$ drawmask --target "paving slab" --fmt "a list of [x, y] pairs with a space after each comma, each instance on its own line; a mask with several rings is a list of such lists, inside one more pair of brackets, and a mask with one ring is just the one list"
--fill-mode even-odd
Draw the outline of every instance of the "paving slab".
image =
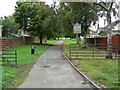
[[40, 56], [38, 60], [29, 73], [28, 77], [25, 80], [22, 85], [21, 85], [17, 88], [91, 88], [91, 87], [88, 83], [84, 83], [84, 78], [74, 69], [73, 68], [70, 64], [62, 54], [62, 47], [63, 41], [58, 41], [58, 42], [49, 48]]

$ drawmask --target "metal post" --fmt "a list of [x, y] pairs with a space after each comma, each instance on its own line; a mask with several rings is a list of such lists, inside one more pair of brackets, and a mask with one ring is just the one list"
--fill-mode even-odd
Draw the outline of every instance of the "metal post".
[[17, 63], [17, 51], [15, 49], [15, 58], [16, 68], [18, 66]]
[[79, 44], [79, 38], [77, 33], [76, 36], [76, 44]]

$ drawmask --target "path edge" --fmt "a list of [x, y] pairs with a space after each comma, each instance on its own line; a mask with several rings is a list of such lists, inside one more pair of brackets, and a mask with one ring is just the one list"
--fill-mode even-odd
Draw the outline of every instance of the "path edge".
[[102, 87], [101, 87], [96, 84], [91, 80], [83, 73], [77, 68], [75, 66], [65, 54], [63, 50], [62, 49], [62, 53], [63, 55], [66, 59], [77, 72], [85, 78], [85, 79], [89, 81], [89, 83], [93, 85], [96, 89], [101, 90], [102, 90]]

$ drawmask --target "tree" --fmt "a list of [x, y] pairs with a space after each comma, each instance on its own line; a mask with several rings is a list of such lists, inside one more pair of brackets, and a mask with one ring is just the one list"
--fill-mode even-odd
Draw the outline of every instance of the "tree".
[[39, 2], [41, 3], [37, 3], [34, 8], [35, 8], [34, 12], [32, 16], [30, 16], [29, 22], [29, 26], [28, 30], [33, 34], [38, 36], [40, 40], [40, 44], [42, 44], [42, 40], [43, 36], [51, 36], [52, 33], [49, 32], [51, 32], [51, 28], [50, 30], [49, 25], [51, 27], [52, 22], [51, 19], [53, 14], [53, 10], [50, 8], [51, 7], [47, 5], [43, 2]]
[[59, 28], [61, 28], [61, 32], [64, 32], [64, 36], [67, 37], [75, 37], [75, 35], [73, 33], [73, 25], [74, 19], [74, 15], [70, 10], [70, 8], [68, 4], [61, 3], [59, 8], [58, 11], [58, 15], [57, 15], [59, 26], [60, 24]]
[[[97, 14], [97, 10], [96, 5], [90, 3], [86, 3], [80, 2], [78, 3], [63, 3], [62, 2], [61, 7], [63, 14], [64, 17], [62, 17], [64, 24], [63, 22], [63, 27], [67, 29], [69, 33], [66, 34], [72, 35], [70, 33], [74, 34], [73, 33], [73, 26], [76, 22], [80, 23], [82, 27], [82, 31], [81, 35], [85, 37], [83, 38], [86, 38], [86, 35], [89, 30], [89, 28], [92, 23], [92, 22], [96, 22], [98, 19], [96, 12]], [[85, 41], [86, 43], [86, 40]]]
[[54, 15], [53, 10], [51, 7], [43, 2], [36, 3], [26, 2], [17, 2], [17, 4], [14, 15], [16, 22], [19, 23], [21, 28], [23, 28], [24, 32], [26, 31], [32, 36], [38, 36], [40, 40], [40, 44], [42, 44], [42, 39], [44, 36], [51, 37], [52, 37], [53, 32], [52, 34], [51, 32], [53, 31], [51, 30], [52, 24], [52, 16]]
[[[105, 16], [107, 20], [107, 26], [108, 26], [111, 28], [106, 27], [108, 28], [105, 28], [105, 32], [106, 31], [108, 36], [107, 41], [107, 46], [108, 44], [107, 49], [107, 54], [106, 58], [108, 59], [112, 59], [112, 28], [110, 26], [112, 25], [112, 19], [111, 21], [112, 16], [117, 16], [117, 11], [116, 10], [118, 7], [116, 3], [117, 2], [104, 2], [102, 1], [98, 3], [94, 3], [98, 6], [100, 16], [102, 17]], [[114, 26], [118, 24], [118, 21], [117, 24], [114, 25]]]
[[3, 37], [6, 37], [12, 33], [17, 34], [19, 29], [19, 24], [15, 23], [14, 18], [11, 16], [7, 16], [9, 17], [4, 17], [2, 21], [3, 29], [2, 31]]
[[17, 6], [15, 6], [15, 13], [13, 15], [15, 19], [15, 22], [18, 23], [19, 23], [20, 27], [21, 29], [22, 27], [22, 29], [24, 32], [24, 34], [26, 30], [27, 31], [28, 24], [28, 20], [33, 10], [34, 4], [33, 4], [29, 2], [17, 2], [17, 4], [16, 2]]

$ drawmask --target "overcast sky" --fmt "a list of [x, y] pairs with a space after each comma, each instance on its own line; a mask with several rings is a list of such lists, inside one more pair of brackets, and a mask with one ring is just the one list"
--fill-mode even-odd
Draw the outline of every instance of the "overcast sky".
[[[0, 0], [0, 17], [7, 16], [8, 16], [14, 13], [15, 5], [16, 5], [16, 1], [19, 1], [17, 0]], [[53, 0], [41, 0], [44, 1], [48, 4], [52, 4], [53, 2]]]

